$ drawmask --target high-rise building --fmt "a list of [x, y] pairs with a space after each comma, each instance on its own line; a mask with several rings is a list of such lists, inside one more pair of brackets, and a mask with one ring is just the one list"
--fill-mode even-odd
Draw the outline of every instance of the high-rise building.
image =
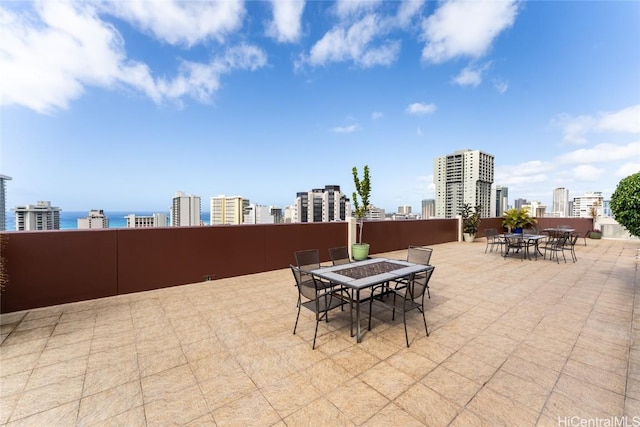
[[494, 156], [477, 150], [466, 149], [457, 151], [450, 155], [434, 158], [434, 180], [436, 196], [436, 218], [453, 218], [460, 214], [461, 209], [464, 203], [480, 207], [480, 217], [488, 217], [490, 212], [491, 187], [494, 175]]
[[422, 219], [426, 219], [435, 217], [435, 200], [433, 199], [423, 199], [421, 204], [422, 206]]
[[295, 217], [291, 222], [321, 222], [344, 221], [351, 214], [349, 200], [340, 190], [340, 186], [336, 185], [328, 185], [323, 189], [314, 189], [308, 192], [298, 192], [295, 203]]
[[12, 178], [8, 176], [0, 174], [0, 231], [6, 230], [6, 181], [12, 180]]
[[398, 206], [397, 213], [400, 215], [404, 215], [411, 214], [412, 210], [412, 207], [408, 205]]
[[551, 215], [555, 217], [570, 217], [569, 204], [569, 190], [563, 187], [560, 187], [553, 190], [552, 209]]
[[493, 184], [492, 186], [490, 206], [491, 208], [489, 215], [489, 217], [502, 217], [505, 211], [509, 209], [508, 206], [508, 187]]
[[527, 210], [531, 217], [538, 218], [545, 217], [546, 215], [546, 206], [537, 201], [533, 201], [531, 202], [523, 205], [520, 207], [528, 209]]
[[220, 194], [219, 196], [210, 198], [210, 225], [238, 225], [244, 223], [244, 210], [250, 205], [250, 201], [239, 196], [234, 196], [228, 197]]
[[168, 227], [168, 222], [167, 215], [164, 213], [156, 213], [146, 216], [140, 216], [133, 214], [131, 214], [124, 217], [127, 219], [127, 228], [140, 228], [163, 227]]
[[56, 230], [60, 230], [60, 208], [51, 206], [50, 201], [38, 201], [36, 205], [30, 205], [18, 206], [14, 208], [15, 214], [15, 227], [16, 231]]
[[274, 224], [281, 219], [281, 210], [272, 206], [259, 205], [255, 204], [251, 204], [244, 209], [244, 224]]
[[526, 205], [528, 205], [531, 203], [526, 199], [519, 198], [514, 200], [514, 206], [516, 209], [520, 209]]
[[191, 195], [186, 195], [183, 191], [178, 191], [172, 200], [172, 205], [170, 211], [170, 216], [171, 226], [197, 226], [201, 225], [201, 201], [199, 196]]
[[586, 192], [583, 196], [579, 197], [574, 197], [573, 202], [573, 217], [592, 218], [592, 214], [591, 210], [592, 206], [595, 206], [597, 212], [597, 216], [603, 216], [603, 200], [602, 192]]
[[104, 210], [91, 210], [86, 218], [77, 218], [77, 229], [104, 229], [109, 228], [109, 221], [108, 217], [104, 215]]

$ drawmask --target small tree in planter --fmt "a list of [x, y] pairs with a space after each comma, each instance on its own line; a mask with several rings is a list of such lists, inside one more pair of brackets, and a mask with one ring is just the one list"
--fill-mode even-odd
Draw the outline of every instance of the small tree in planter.
[[[369, 244], [365, 243], [362, 243], [362, 235], [365, 215], [370, 206], [370, 198], [371, 188], [369, 170], [368, 164], [364, 166], [362, 181], [359, 177], [357, 169], [354, 165], [352, 172], [356, 191], [352, 193], [353, 207], [353, 212], [359, 226], [357, 243], [352, 245], [352, 255], [355, 260], [360, 260], [368, 258], [369, 248]], [[361, 203], [357, 200], [359, 195]]]
[[480, 222], [480, 218], [479, 214], [480, 206], [472, 207], [470, 203], [464, 203], [461, 210], [462, 224], [462, 229], [465, 241], [469, 242], [473, 242], [478, 231], [479, 226]]
[[592, 228], [589, 233], [589, 237], [595, 239], [601, 239], [601, 231], [596, 228], [596, 224], [599, 213], [599, 208], [600, 204], [597, 200], [589, 207], [589, 213], [592, 219]]

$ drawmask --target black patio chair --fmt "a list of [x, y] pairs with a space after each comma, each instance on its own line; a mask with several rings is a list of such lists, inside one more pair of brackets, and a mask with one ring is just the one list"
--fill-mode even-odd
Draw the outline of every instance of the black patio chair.
[[[424, 300], [425, 293], [428, 289], [428, 284], [435, 268], [436, 267], [432, 267], [423, 274], [412, 274], [410, 275], [406, 286], [400, 289], [389, 289], [389, 293], [381, 297], [375, 299], [379, 306], [392, 311], [392, 320], [395, 320], [395, 315], [396, 311], [402, 312], [407, 347], [410, 347], [407, 328], [406, 313], [417, 309], [422, 315], [427, 338], [429, 334], [425, 315]], [[371, 330], [371, 321], [374, 298], [370, 299], [368, 330]]]
[[[421, 246], [409, 245], [407, 252], [407, 261], [416, 264], [429, 265], [431, 256], [433, 252], [432, 248]], [[402, 278], [394, 281], [396, 290], [402, 289], [404, 287], [408, 284], [408, 278]], [[429, 299], [430, 297], [430, 293], [427, 285], [427, 293]], [[388, 290], [388, 284], [385, 284], [384, 291]], [[418, 273], [419, 276], [426, 273]]]
[[344, 246], [340, 247], [329, 248], [330, 257], [334, 266], [337, 265], [347, 264], [351, 262], [349, 254], [348, 247]]
[[293, 334], [296, 334], [297, 325], [299, 320], [300, 312], [302, 307], [310, 310], [315, 313], [316, 322], [312, 350], [315, 346], [319, 322], [324, 319], [327, 323], [329, 320], [329, 311], [340, 307], [344, 304], [344, 300], [336, 297], [331, 288], [331, 284], [318, 280], [313, 274], [305, 272], [297, 266], [289, 265], [295, 279], [298, 292], [298, 309]]
[[505, 243], [504, 239], [500, 235], [496, 228], [485, 229], [486, 242], [485, 253], [486, 253], [488, 248], [491, 253], [495, 249], [499, 248], [501, 254], [503, 254]]
[[557, 263], [559, 263], [559, 255], [561, 252], [565, 263], [566, 263], [566, 257], [564, 253], [565, 250], [571, 250], [571, 248], [565, 245], [569, 237], [569, 233], [563, 232], [556, 232], [551, 234], [547, 240], [543, 244], [542, 248], [544, 252], [543, 258], [546, 259], [547, 252], [549, 252], [550, 260], [553, 260], [554, 254], [556, 259]]
[[505, 246], [504, 244], [505, 250], [503, 256], [506, 259], [510, 254], [513, 256], [520, 256], [522, 260], [527, 257], [528, 247], [527, 243], [523, 237], [515, 237], [511, 235], [504, 235]]

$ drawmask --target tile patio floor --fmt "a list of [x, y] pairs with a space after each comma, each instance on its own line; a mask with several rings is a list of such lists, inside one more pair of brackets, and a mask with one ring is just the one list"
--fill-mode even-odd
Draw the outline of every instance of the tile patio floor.
[[[335, 312], [329, 323], [320, 324], [316, 350], [311, 350], [314, 322], [311, 313], [303, 311], [297, 335], [292, 335], [297, 295], [289, 269], [2, 315], [0, 358], [0, 425], [19, 426], [152, 426], [175, 425], [210, 426], [352, 426], [421, 426], [528, 425], [571, 426], [590, 420], [640, 416], [640, 309], [640, 296], [637, 300], [640, 241], [592, 240], [577, 248], [578, 262], [522, 261], [484, 252], [484, 239], [475, 242], [433, 245], [432, 265], [436, 265], [427, 314], [431, 335], [427, 339], [418, 312], [410, 315], [410, 348], [406, 348], [402, 321], [390, 322], [389, 312], [374, 312], [373, 330], [365, 332], [360, 345], [349, 334], [348, 312]], [[393, 258], [404, 258], [406, 250], [383, 254]]]

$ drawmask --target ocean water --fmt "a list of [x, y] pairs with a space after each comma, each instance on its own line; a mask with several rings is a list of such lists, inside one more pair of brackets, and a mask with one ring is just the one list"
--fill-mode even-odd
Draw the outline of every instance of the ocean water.
[[[168, 221], [170, 219], [169, 212], [149, 211], [141, 211], [137, 212], [127, 211], [104, 211], [105, 216], [107, 216], [109, 220], [109, 228], [126, 228], [127, 221], [125, 217], [131, 214], [135, 214], [137, 216], [148, 216], [157, 213], [166, 213]], [[63, 211], [60, 212], [60, 229], [77, 229], [77, 219], [87, 217], [89, 211]], [[6, 215], [6, 231], [15, 231], [15, 214], [9, 210]], [[209, 223], [210, 216], [209, 212], [201, 212], [201, 219], [204, 225], [208, 225]]]

